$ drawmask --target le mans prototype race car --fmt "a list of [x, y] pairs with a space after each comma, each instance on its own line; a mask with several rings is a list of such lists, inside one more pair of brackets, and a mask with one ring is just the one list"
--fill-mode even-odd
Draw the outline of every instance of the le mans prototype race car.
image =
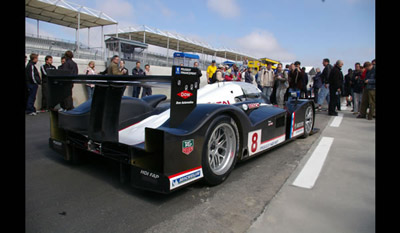
[[[86, 151], [118, 161], [120, 165], [121, 182], [130, 179], [131, 186], [162, 193], [169, 193], [202, 179], [209, 185], [221, 184], [229, 175], [238, 161], [246, 160], [298, 137], [306, 137], [313, 133], [315, 114], [313, 101], [294, 98], [286, 103], [287, 109], [281, 109], [265, 103], [265, 97], [258, 88], [248, 83], [236, 82], [226, 82], [209, 84], [199, 90], [199, 79], [195, 68], [188, 67], [172, 66], [172, 76], [154, 76], [140, 77], [136, 76], [86, 75], [69, 75], [62, 71], [55, 70], [49, 73], [49, 100], [53, 106], [63, 98], [63, 85], [70, 83], [91, 83], [96, 85], [93, 98], [72, 110], [64, 112], [51, 111], [50, 120], [50, 130], [49, 147], [60, 152], [66, 160], [77, 161], [80, 152]], [[166, 102], [166, 95], [154, 95], [139, 99], [122, 95], [126, 85], [141, 86], [171, 86], [171, 94], [170, 103]]]

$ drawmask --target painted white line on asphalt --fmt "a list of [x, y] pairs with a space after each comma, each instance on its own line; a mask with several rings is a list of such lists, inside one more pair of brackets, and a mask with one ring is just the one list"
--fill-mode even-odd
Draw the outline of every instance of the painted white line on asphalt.
[[330, 127], [339, 127], [341, 122], [343, 118], [343, 113], [338, 113], [338, 116], [335, 116], [332, 122], [331, 121]]
[[313, 188], [314, 185], [319, 175], [328, 153], [333, 142], [334, 138], [330, 137], [322, 137], [322, 138], [315, 149], [305, 165], [292, 184], [296, 186], [309, 189]]

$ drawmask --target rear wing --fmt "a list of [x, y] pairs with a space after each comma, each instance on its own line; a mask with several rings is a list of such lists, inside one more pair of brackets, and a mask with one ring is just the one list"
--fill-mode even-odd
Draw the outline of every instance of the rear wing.
[[173, 128], [178, 127], [196, 106], [197, 102], [197, 90], [200, 86], [199, 76], [197, 74], [197, 68], [190, 67], [172, 66], [172, 72], [171, 76], [158, 76], [154, 75], [148, 76], [126, 75], [73, 75], [64, 70], [48, 70], [48, 96], [49, 106], [53, 107], [62, 101], [66, 96], [66, 90], [73, 83], [94, 84], [95, 87], [91, 105], [88, 136], [95, 141], [107, 141], [118, 142], [118, 122], [121, 102], [123, 91], [125, 86], [160, 87], [166, 87], [171, 86], [171, 106], [169, 126]]

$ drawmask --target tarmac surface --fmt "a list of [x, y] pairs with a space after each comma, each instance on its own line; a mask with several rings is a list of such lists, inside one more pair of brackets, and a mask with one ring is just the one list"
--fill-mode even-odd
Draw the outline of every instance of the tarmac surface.
[[[373, 232], [374, 222], [375, 172], [374, 134], [375, 120], [371, 121], [357, 119], [348, 111], [342, 111], [344, 115], [339, 127], [329, 127], [335, 117], [328, 116], [326, 112], [317, 112], [315, 126], [322, 131], [305, 139], [298, 139], [285, 144], [250, 160], [238, 164], [225, 182], [218, 186], [210, 187], [200, 182], [191, 185], [168, 195], [164, 195], [141, 190], [130, 187], [129, 183], [123, 184], [119, 183], [119, 168], [118, 163], [92, 155], [88, 156], [85, 162], [79, 165], [71, 165], [48, 147], [49, 129], [49, 113], [41, 113], [36, 116], [26, 116], [25, 211], [25, 232], [219, 232]], [[335, 137], [320, 175], [312, 189], [308, 189], [292, 186], [293, 181], [323, 136]], [[309, 226], [317, 222], [314, 228]]]
[[[341, 117], [334, 117], [320, 136], [321, 139], [316, 141], [300, 164], [264, 211], [247, 232], [252, 233], [282, 233], [286, 232], [311, 233], [325, 232], [323, 233], [350, 232], [374, 233], [376, 229], [375, 200], [375, 120], [356, 119], [348, 110], [344, 110], [342, 119], [338, 122]], [[331, 139], [332, 143], [328, 149], [327, 156], [314, 186], [310, 188], [301, 185], [298, 178], [305, 169], [311, 169], [308, 163], [313, 160], [314, 153], [321, 144], [327, 138]]]

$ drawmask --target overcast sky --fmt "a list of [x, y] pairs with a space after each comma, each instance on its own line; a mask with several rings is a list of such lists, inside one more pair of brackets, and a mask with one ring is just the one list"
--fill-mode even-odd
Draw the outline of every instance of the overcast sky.
[[[138, 0], [67, 0], [95, 9], [100, 10], [119, 22], [119, 29], [131, 26], [145, 25], [177, 33], [206, 42], [217, 48], [227, 47], [240, 50], [258, 57], [267, 57], [285, 62], [301, 61], [302, 65], [322, 68], [322, 59], [328, 57], [332, 63], [341, 58], [344, 62], [343, 74], [347, 74], [347, 68], [354, 68], [354, 62], [360, 62], [371, 61], [375, 56], [375, 1], [368, 0], [251, 0]], [[40, 22], [40, 34], [75, 41], [75, 30], [42, 22]], [[93, 28], [90, 32], [91, 40], [90, 45], [100, 47], [100, 28]], [[26, 19], [26, 32], [36, 34], [36, 20]], [[87, 28], [80, 31], [81, 42], [87, 44]], [[115, 33], [117, 26], [105, 26], [104, 33]]]

